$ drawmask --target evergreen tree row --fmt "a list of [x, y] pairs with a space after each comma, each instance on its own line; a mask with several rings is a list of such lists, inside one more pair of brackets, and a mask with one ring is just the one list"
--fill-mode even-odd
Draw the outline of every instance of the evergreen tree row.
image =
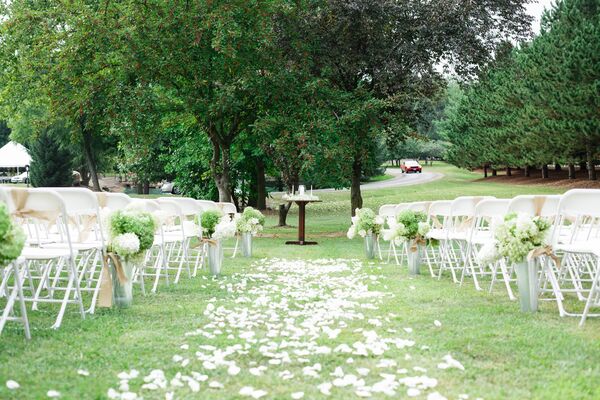
[[460, 167], [492, 169], [506, 168], [509, 175], [512, 168], [521, 168], [528, 176], [532, 167], [541, 168], [543, 178], [548, 176], [548, 164], [568, 165], [570, 178], [574, 178], [576, 164], [588, 172], [588, 179], [596, 180], [595, 165], [600, 153], [600, 0], [559, 0], [553, 8], [543, 16], [540, 36], [514, 50], [508, 43], [498, 50], [495, 62], [485, 71], [477, 82], [468, 87], [456, 106], [448, 110], [439, 125], [443, 134], [452, 145], [448, 152], [449, 161]]

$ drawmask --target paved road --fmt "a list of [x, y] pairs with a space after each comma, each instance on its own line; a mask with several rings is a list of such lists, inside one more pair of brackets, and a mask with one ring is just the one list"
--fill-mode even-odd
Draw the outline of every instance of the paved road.
[[[445, 175], [441, 173], [427, 172], [420, 173], [403, 174], [400, 168], [388, 168], [385, 173], [394, 177], [383, 181], [366, 183], [361, 185], [361, 190], [366, 190], [388, 188], [415, 185], [431, 182], [441, 178]], [[322, 189], [316, 190], [313, 192], [330, 192], [335, 190], [333, 189]]]

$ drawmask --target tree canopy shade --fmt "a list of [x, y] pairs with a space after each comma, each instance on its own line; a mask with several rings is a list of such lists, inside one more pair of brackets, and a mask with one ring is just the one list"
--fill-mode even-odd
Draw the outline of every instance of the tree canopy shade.
[[526, 172], [531, 165], [541, 166], [546, 178], [548, 163], [567, 163], [573, 171], [576, 162], [586, 161], [590, 179], [596, 179], [595, 164], [600, 152], [600, 61], [600, 4], [594, 0], [566, 0], [558, 2], [554, 8], [544, 16], [541, 34], [532, 41], [516, 49], [499, 52], [496, 61], [480, 80], [468, 88], [456, 107], [449, 110], [441, 124], [442, 130], [453, 145], [449, 153], [450, 160], [457, 165], [470, 168], [488, 165], [494, 167], [523, 167]]

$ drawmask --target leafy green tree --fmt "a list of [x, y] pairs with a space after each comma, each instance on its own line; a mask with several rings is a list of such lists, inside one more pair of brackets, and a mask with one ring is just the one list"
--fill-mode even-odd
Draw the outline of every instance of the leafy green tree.
[[10, 141], [10, 136], [11, 130], [8, 126], [6, 121], [0, 121], [0, 147], [4, 146], [4, 145]]
[[61, 147], [56, 135], [61, 133], [65, 128], [61, 126], [55, 125], [43, 130], [31, 147], [30, 151], [32, 159], [30, 167], [29, 176], [31, 182], [34, 187], [58, 187], [71, 186], [73, 181], [71, 165], [71, 155], [69, 151]]

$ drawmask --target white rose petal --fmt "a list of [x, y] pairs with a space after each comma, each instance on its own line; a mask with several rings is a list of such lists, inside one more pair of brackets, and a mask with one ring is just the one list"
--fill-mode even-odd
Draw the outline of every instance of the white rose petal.
[[14, 390], [19, 388], [20, 387], [19, 383], [13, 380], [9, 380], [7, 381], [6, 382], [6, 387], [11, 390]]

